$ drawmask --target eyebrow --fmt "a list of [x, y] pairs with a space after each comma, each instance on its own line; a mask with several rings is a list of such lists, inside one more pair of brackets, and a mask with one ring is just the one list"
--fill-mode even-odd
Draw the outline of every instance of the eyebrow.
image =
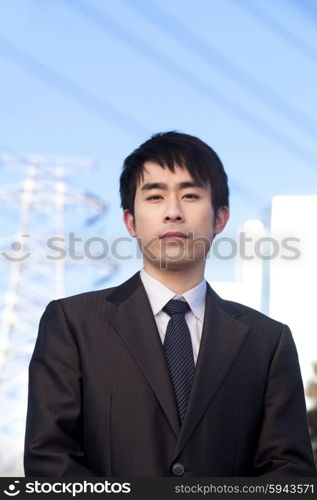
[[[154, 189], [168, 190], [168, 185], [165, 183], [158, 182], [154, 182], [152, 183], [147, 183], [142, 186], [141, 191], [146, 191]], [[194, 181], [185, 181], [178, 183], [178, 185], [179, 189], [192, 188], [204, 188], [204, 185]]]

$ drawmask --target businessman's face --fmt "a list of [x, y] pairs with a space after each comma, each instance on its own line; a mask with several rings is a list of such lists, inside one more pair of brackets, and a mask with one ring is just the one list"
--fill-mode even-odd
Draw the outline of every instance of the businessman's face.
[[154, 266], [163, 269], [175, 269], [199, 265], [204, 261], [209, 250], [214, 234], [220, 233], [225, 226], [228, 219], [228, 210], [225, 206], [220, 208], [216, 217], [212, 205], [212, 195], [210, 186], [196, 183], [187, 170], [176, 166], [175, 173], [153, 162], [149, 161], [144, 163], [144, 172], [136, 190], [134, 209], [134, 217], [126, 210], [124, 214], [124, 220], [130, 234], [134, 237], [138, 237], [138, 241], [143, 254], [145, 267]]

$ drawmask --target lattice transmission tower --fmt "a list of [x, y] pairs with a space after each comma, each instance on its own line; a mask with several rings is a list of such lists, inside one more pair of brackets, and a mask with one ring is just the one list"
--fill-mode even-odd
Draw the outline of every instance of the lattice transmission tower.
[[[0, 154], [0, 166], [24, 170], [26, 176], [22, 182], [6, 185], [0, 189], [1, 217], [5, 228], [5, 212], [11, 208], [17, 212], [18, 221], [14, 235], [0, 235], [0, 261], [2, 273], [6, 273], [4, 294], [0, 301], [0, 476], [24, 476], [22, 459], [24, 440], [28, 375], [28, 366], [36, 338], [39, 319], [49, 301], [58, 298], [64, 297], [68, 293], [67, 277], [72, 267], [76, 266], [75, 279], [85, 276], [89, 268], [94, 277], [99, 276], [99, 284], [105, 282], [113, 275], [117, 266], [108, 256], [101, 259], [81, 258], [74, 261], [69, 254], [69, 232], [79, 230], [80, 222], [85, 228], [82, 236], [96, 227], [96, 223], [101, 221], [107, 209], [107, 205], [103, 200], [92, 194], [67, 182], [67, 178], [90, 170], [93, 164], [91, 160], [33, 155], [24, 155]], [[54, 237], [54, 247], [48, 243]]]

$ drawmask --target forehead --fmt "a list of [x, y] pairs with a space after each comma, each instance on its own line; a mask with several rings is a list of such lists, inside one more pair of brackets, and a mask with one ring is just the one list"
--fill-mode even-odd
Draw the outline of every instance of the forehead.
[[[142, 189], [143, 184], [152, 183], [165, 183], [169, 185], [176, 184], [187, 181], [194, 182], [194, 180], [190, 173], [186, 167], [180, 167], [179, 165], [175, 165], [175, 169], [173, 173], [167, 166], [162, 167], [162, 166], [154, 162], [150, 161], [146, 161], [144, 164], [143, 170], [137, 185], [137, 189]], [[210, 187], [205, 184], [200, 183], [200, 187], [207, 189]]]

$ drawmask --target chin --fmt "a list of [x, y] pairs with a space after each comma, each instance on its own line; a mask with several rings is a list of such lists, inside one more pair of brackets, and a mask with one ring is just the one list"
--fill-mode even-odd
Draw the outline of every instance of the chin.
[[197, 261], [192, 259], [182, 259], [174, 260], [171, 258], [166, 257], [168, 258], [161, 259], [159, 263], [159, 267], [162, 271], [163, 270], [182, 271], [186, 269], [189, 269], [194, 266], [197, 265]]

